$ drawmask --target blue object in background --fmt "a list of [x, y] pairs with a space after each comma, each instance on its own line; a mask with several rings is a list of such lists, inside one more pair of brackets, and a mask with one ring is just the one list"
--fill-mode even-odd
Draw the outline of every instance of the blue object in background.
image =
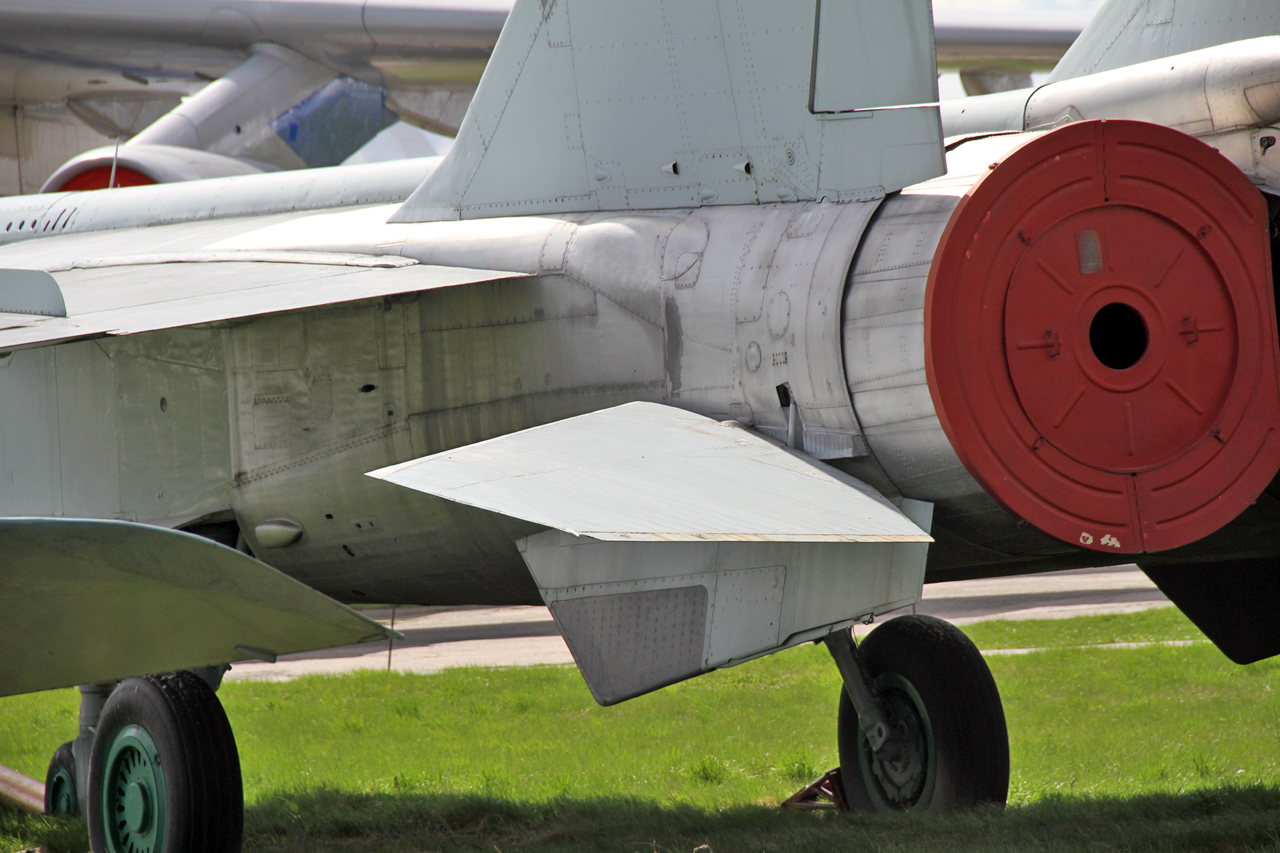
[[399, 120], [385, 105], [385, 93], [383, 89], [340, 75], [273, 120], [271, 129], [310, 167], [334, 166], [342, 162], [380, 132]]

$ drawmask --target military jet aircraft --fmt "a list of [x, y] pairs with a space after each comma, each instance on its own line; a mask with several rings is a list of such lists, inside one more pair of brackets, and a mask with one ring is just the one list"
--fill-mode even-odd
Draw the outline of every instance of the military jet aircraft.
[[386, 635], [344, 604], [363, 602], [548, 604], [594, 697], [606, 705], [805, 642], [824, 641], [839, 669], [840, 785], [854, 808], [939, 810], [1006, 800], [1010, 763], [998, 689], [975, 647], [946, 622], [908, 615], [888, 620], [855, 649], [849, 626], [911, 606], [926, 581], [1137, 561], [1227, 655], [1241, 663], [1280, 653], [1276, 474], [1280, 466], [1280, 380], [1272, 249], [1280, 176], [1280, 10], [1273, 4], [1110, 0], [1043, 86], [939, 105], [929, 3], [517, 0], [446, 158], [0, 201], [0, 517], [0, 615], [8, 626], [0, 695], [81, 684], [80, 734], [50, 761], [48, 807], [86, 814], [94, 850], [236, 850], [243, 808], [234, 738], [214, 693], [227, 663]]

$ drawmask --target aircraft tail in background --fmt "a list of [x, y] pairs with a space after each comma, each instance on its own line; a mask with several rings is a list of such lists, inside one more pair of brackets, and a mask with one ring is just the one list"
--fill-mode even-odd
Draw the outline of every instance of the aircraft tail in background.
[[1074, 78], [1227, 43], [1269, 35], [1280, 35], [1280, 5], [1272, 0], [1107, 0], [1052, 72], [1049, 82]]

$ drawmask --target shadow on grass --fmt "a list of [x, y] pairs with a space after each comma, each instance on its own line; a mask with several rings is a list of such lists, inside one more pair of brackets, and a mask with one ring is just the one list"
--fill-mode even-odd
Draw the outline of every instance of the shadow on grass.
[[[328, 791], [271, 794], [246, 811], [245, 853], [453, 851], [536, 851], [640, 851], [647, 853], [734, 853], [738, 851], [893, 850], [928, 851], [1116, 850], [1239, 851], [1280, 850], [1280, 788], [1246, 787], [1122, 798], [1049, 798], [1027, 806], [930, 816], [806, 814], [768, 806], [736, 806], [715, 810], [615, 798], [555, 800], [529, 804], [499, 797], [440, 794], [353, 794]], [[0, 805], [0, 836], [5, 852], [38, 847], [51, 853], [80, 853], [88, 848], [84, 824], [78, 820], [35, 817]]]
[[497, 797], [430, 794], [345, 794], [325, 791], [271, 796], [248, 811], [246, 851], [458, 851], [642, 851], [670, 853], [749, 851], [807, 851], [840, 849], [973, 850], [1280, 850], [1280, 788], [1251, 787], [1213, 789], [1182, 794], [1152, 795], [1123, 799], [1055, 798], [1020, 807], [936, 816], [806, 814], [770, 806], [735, 806], [719, 810], [624, 799], [562, 799], [533, 804]]

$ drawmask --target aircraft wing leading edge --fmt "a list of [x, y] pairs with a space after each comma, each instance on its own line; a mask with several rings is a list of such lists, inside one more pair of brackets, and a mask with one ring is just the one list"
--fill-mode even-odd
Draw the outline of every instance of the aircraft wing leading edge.
[[[84, 260], [65, 264], [53, 273], [67, 306], [65, 317], [0, 313], [0, 352], [101, 335], [123, 335], [208, 323], [479, 282], [521, 277], [524, 273], [424, 265], [398, 256], [296, 252], [192, 252]], [[0, 270], [0, 295], [5, 294], [6, 274], [14, 276], [26, 270]]]
[[162, 672], [387, 638], [393, 634], [383, 626], [245, 554], [191, 534], [119, 521], [70, 519], [9, 519], [0, 520], [0, 548], [5, 556], [0, 576], [0, 619], [6, 627], [5, 655], [0, 656], [0, 697], [150, 673]]

